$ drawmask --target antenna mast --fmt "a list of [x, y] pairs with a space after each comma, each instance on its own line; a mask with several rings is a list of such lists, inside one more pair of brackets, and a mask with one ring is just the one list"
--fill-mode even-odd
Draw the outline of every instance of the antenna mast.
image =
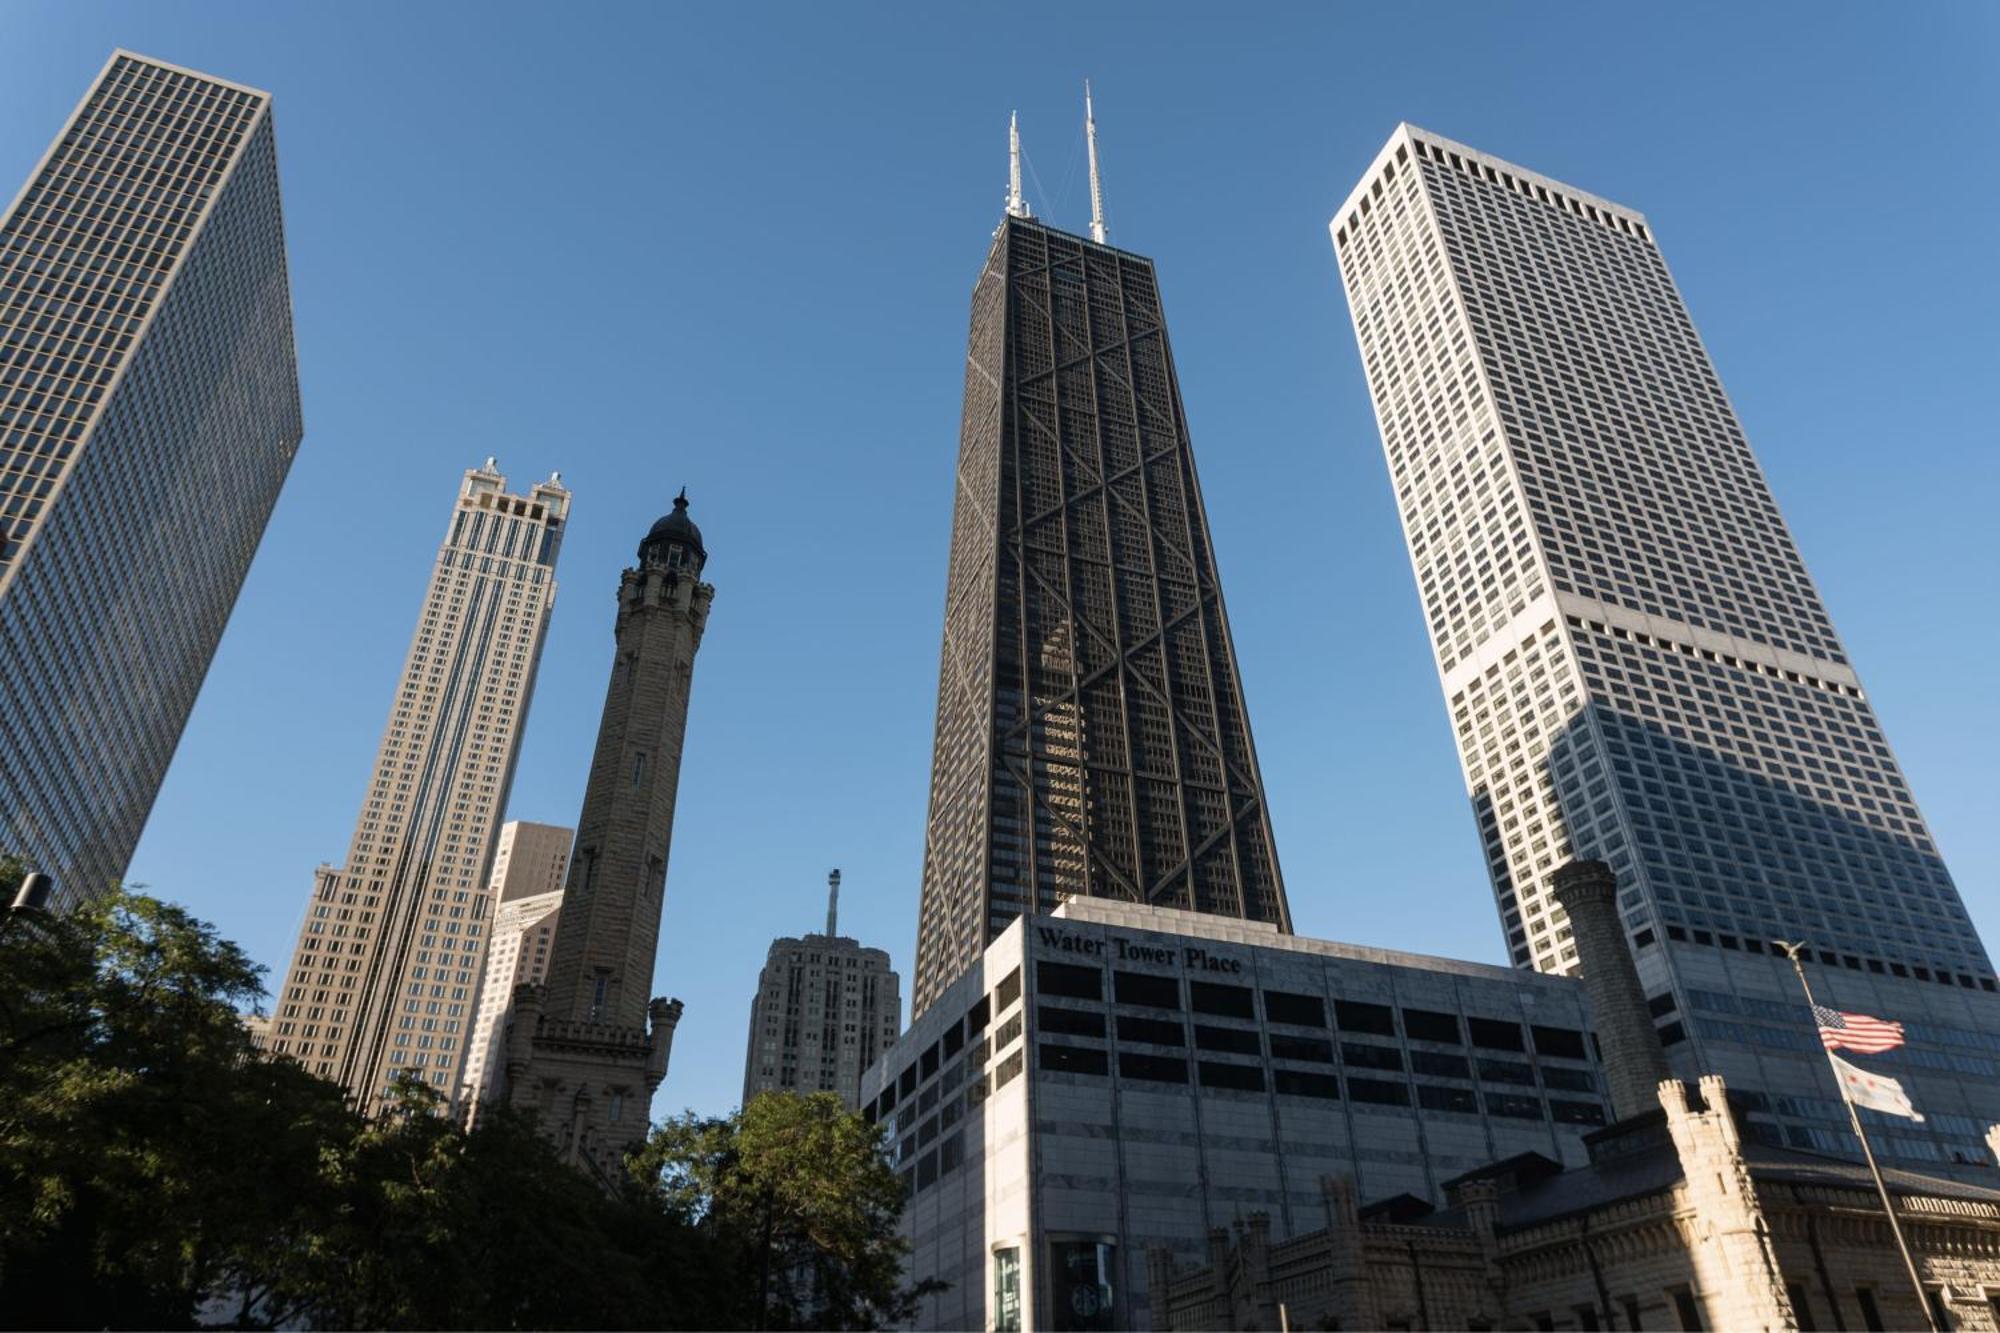
[[1021, 149], [1017, 113], [1010, 113], [1010, 154], [1009, 187], [1006, 211], [1009, 216], [1026, 218], [1032, 216], [1022, 197], [1021, 168]]
[[828, 937], [836, 937], [838, 895], [842, 872], [835, 868], [828, 875], [829, 897], [826, 933]]
[[1100, 175], [1095, 125], [1089, 81], [1086, 79], [1086, 123], [1090, 190], [1092, 214], [1090, 228], [1092, 239], [1100, 245], [1106, 242], [1106, 229], [1103, 217]]

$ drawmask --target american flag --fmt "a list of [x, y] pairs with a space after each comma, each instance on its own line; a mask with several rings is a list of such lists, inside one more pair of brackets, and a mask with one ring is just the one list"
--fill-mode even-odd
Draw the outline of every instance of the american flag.
[[1813, 1010], [1824, 1047], [1828, 1050], [1844, 1048], [1865, 1054], [1881, 1053], [1904, 1044], [1903, 1024], [1860, 1014], [1840, 1012], [1814, 1004]]

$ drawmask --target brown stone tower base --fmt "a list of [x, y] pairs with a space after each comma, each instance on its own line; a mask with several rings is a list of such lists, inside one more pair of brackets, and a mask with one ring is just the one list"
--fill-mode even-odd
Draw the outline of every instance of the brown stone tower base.
[[673, 1035], [684, 1006], [678, 999], [654, 999], [649, 1007], [650, 1030], [552, 1017], [543, 1013], [541, 987], [525, 984], [517, 989], [507, 1051], [507, 1082], [511, 1104], [536, 1116], [544, 1135], [552, 1140], [563, 1157], [611, 1188], [623, 1174], [623, 1154], [646, 1136], [651, 1097], [665, 1077]]

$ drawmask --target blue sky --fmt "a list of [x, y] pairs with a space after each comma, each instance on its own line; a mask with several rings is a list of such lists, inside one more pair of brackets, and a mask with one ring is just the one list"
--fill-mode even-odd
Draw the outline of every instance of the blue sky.
[[1999, 280], [1992, 259], [2000, 10], [1987, 6], [874, 6], [10, 4], [0, 8], [0, 193], [23, 179], [112, 47], [121, 45], [274, 91], [308, 434], [131, 872], [203, 914], [275, 968], [286, 958], [318, 862], [341, 857], [459, 472], [491, 453], [518, 483], [561, 470], [576, 494], [558, 601], [509, 814], [573, 825], [602, 697], [617, 573], [682, 483], [707, 536], [718, 599], [698, 666], [656, 987], [688, 1003], [659, 1110], [725, 1110], [739, 1095], [748, 1000], [769, 939], [818, 925], [828, 867], [843, 868], [843, 928], [889, 950], [910, 977], [968, 295], [1002, 204], [1006, 115], [1019, 108], [1036, 211], [1080, 230], [1087, 218], [1079, 91], [1094, 80], [1113, 241], [1157, 259], [1290, 898], [1301, 932], [1498, 962], [1502, 945], [1416, 604], [1324, 223], [1402, 118], [1646, 212], [1968, 903], [1990, 944], [2000, 944], [2000, 820], [1992, 819], [1995, 500]]

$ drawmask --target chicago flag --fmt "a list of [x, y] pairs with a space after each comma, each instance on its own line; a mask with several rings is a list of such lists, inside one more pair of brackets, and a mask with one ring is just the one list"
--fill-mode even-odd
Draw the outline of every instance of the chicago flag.
[[1854, 1104], [1920, 1122], [1925, 1119], [1914, 1107], [1900, 1083], [1896, 1080], [1864, 1071], [1828, 1051], [1828, 1058], [1847, 1098]]

